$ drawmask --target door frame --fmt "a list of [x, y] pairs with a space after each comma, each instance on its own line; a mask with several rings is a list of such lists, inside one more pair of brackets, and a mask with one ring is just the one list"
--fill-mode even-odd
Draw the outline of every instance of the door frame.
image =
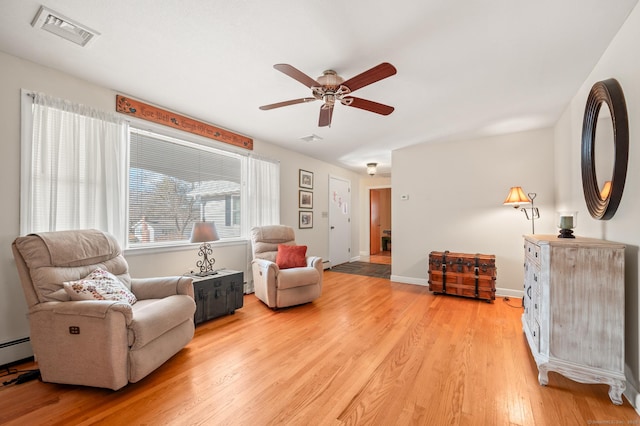
[[[380, 222], [380, 193], [381, 189], [369, 189], [369, 229], [370, 233], [369, 242], [369, 255], [379, 254], [381, 250], [381, 246], [380, 239], [381, 235]], [[374, 223], [374, 220], [377, 220], [377, 227]]]
[[366, 227], [360, 227], [365, 229], [365, 239], [367, 242], [367, 251], [366, 255], [370, 255], [370, 247], [371, 235], [370, 231], [371, 223], [369, 207], [371, 202], [370, 197], [370, 191], [373, 189], [388, 189], [392, 190], [391, 197], [393, 197], [393, 191], [391, 185], [376, 185], [374, 186], [367, 186], [365, 189], [366, 197], [365, 204], [367, 207], [365, 214], [366, 219], [365, 224], [366, 222]]

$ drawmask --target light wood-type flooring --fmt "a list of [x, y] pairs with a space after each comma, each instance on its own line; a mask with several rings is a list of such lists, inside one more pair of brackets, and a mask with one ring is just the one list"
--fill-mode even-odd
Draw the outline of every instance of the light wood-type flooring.
[[[234, 314], [198, 325], [195, 337], [187, 347], [146, 378], [117, 391], [46, 383], [35, 381], [0, 388], [0, 424], [17, 425], [252, 425], [553, 425], [640, 424], [640, 418], [626, 400], [621, 407], [610, 403], [605, 385], [578, 384], [551, 372], [546, 388], [538, 384], [536, 367], [522, 334], [520, 300], [498, 298], [495, 303], [431, 294], [427, 287], [395, 283], [385, 280], [326, 271], [322, 297], [312, 303], [273, 312], [251, 295], [245, 295], [245, 305]], [[18, 368], [33, 367], [30, 363]]]
[[390, 251], [383, 251], [378, 254], [374, 255], [370, 255], [368, 260], [370, 263], [385, 264], [391, 264], [391, 260], [392, 260]]

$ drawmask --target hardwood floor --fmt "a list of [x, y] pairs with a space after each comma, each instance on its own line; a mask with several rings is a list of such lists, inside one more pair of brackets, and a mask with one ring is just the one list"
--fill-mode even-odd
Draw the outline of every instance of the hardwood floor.
[[391, 252], [389, 251], [383, 251], [378, 254], [374, 255], [370, 255], [368, 259], [363, 259], [363, 261], [367, 261], [371, 263], [384, 264], [391, 264]]
[[626, 400], [621, 407], [610, 403], [607, 386], [578, 384], [551, 372], [546, 388], [538, 384], [536, 366], [526, 346], [520, 319], [519, 299], [505, 303], [500, 297], [493, 304], [448, 296], [432, 296], [426, 287], [395, 283], [385, 280], [326, 271], [322, 297], [313, 303], [274, 312], [250, 295], [245, 296], [245, 306], [233, 315], [212, 320], [197, 327], [195, 338], [186, 348], [145, 379], [117, 391], [44, 383], [37, 381], [0, 388], [0, 425], [88, 425], [92, 424], [145, 425], [412, 425], [544, 425], [637, 424], [640, 418]]

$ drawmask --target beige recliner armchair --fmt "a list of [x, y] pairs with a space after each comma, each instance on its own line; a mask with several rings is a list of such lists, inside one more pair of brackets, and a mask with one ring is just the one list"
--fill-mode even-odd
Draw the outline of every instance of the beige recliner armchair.
[[117, 389], [142, 379], [183, 348], [193, 338], [195, 305], [191, 278], [177, 277], [133, 279], [129, 276], [127, 263], [116, 240], [111, 235], [95, 230], [81, 230], [39, 233], [17, 238], [11, 245], [29, 310], [30, 339], [43, 381]]
[[321, 295], [323, 273], [322, 258], [313, 256], [306, 256], [304, 267], [296, 267], [281, 269], [276, 262], [279, 244], [292, 246], [296, 245], [293, 228], [282, 225], [269, 225], [271, 226], [254, 227], [251, 231], [252, 253], [253, 257], [252, 264], [252, 270], [256, 297], [272, 308], [288, 307], [313, 301]]

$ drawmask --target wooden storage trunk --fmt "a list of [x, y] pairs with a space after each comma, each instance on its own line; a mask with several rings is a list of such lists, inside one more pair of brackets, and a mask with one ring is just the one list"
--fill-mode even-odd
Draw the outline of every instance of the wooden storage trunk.
[[496, 278], [495, 255], [473, 254], [432, 251], [429, 255], [429, 290], [436, 294], [449, 294], [485, 300], [491, 303], [495, 298], [495, 282]]

